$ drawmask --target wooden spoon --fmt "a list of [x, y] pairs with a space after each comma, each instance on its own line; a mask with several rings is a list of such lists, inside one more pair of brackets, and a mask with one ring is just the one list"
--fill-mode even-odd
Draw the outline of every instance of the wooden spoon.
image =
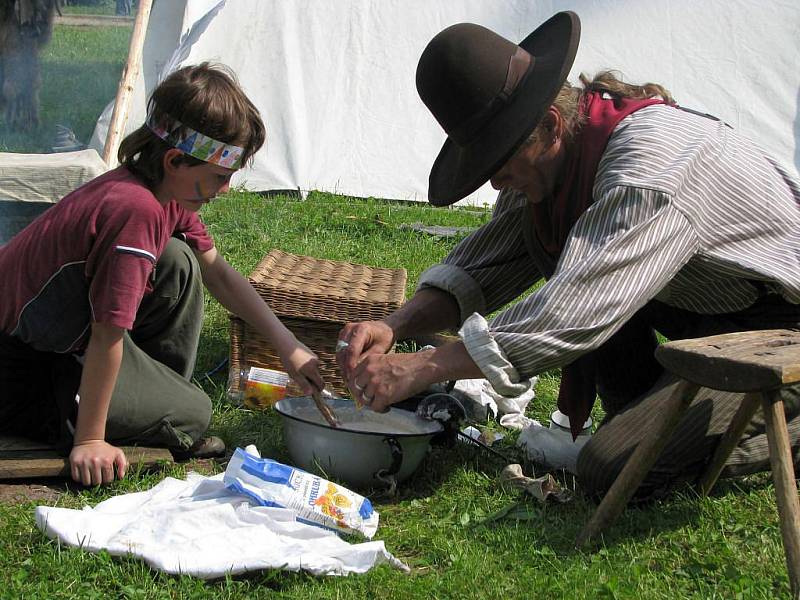
[[333, 428], [337, 428], [341, 423], [330, 406], [323, 400], [322, 396], [333, 397], [333, 395], [328, 391], [315, 389], [312, 393], [312, 397], [318, 409], [328, 424]]

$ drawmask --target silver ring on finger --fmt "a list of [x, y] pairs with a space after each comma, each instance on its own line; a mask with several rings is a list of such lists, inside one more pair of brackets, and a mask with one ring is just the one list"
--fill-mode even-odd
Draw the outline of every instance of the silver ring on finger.
[[362, 399], [364, 403], [368, 405], [371, 404], [374, 398], [373, 397], [366, 394], [362, 394]]
[[365, 387], [360, 386], [355, 380], [353, 383], [353, 384], [357, 391], [362, 392], [363, 392], [364, 388]]
[[348, 342], [344, 340], [338, 340], [335, 347], [335, 351], [338, 352], [342, 350], [343, 350], [349, 346]]

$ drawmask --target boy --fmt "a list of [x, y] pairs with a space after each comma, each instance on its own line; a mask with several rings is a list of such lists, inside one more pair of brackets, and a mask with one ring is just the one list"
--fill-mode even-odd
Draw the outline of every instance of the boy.
[[210, 399], [190, 382], [202, 323], [203, 299], [201, 281], [222, 305], [245, 320], [274, 344], [289, 375], [307, 392], [324, 387], [316, 357], [283, 326], [249, 283], [220, 256], [196, 212], [218, 194], [228, 191], [230, 178], [263, 144], [266, 133], [258, 112], [232, 77], [221, 68], [205, 63], [176, 70], [158, 86], [149, 100], [147, 123], [124, 139], [119, 150], [120, 166], [69, 194], [0, 249], [0, 387], [6, 396], [0, 406], [0, 429], [72, 445], [70, 460], [72, 478], [86, 485], [99, 485], [124, 476], [128, 460], [116, 445], [133, 443], [165, 446], [181, 452], [196, 450], [210, 419]]

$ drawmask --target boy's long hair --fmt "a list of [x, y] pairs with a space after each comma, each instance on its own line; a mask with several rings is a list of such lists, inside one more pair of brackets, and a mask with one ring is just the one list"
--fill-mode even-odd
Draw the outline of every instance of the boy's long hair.
[[[244, 148], [242, 164], [248, 163], [263, 144], [266, 136], [265, 128], [258, 111], [239, 86], [234, 74], [224, 66], [204, 62], [198, 65], [184, 67], [172, 73], [155, 88], [148, 102], [148, 113], [152, 112], [159, 123], [164, 114], [201, 133], [216, 140]], [[152, 190], [162, 181], [164, 176], [163, 161], [164, 154], [172, 147], [152, 132], [147, 125], [143, 125], [121, 141], [117, 159]], [[201, 160], [186, 154], [178, 160], [185, 164], [192, 166], [204, 164]]]

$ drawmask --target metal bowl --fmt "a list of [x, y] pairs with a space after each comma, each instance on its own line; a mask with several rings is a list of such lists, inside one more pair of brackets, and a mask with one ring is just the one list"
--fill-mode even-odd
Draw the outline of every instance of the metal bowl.
[[356, 409], [352, 401], [337, 399], [327, 401], [341, 422], [340, 428], [332, 428], [324, 420], [310, 397], [297, 397], [280, 400], [274, 407], [282, 419], [285, 443], [295, 465], [307, 471], [320, 471], [329, 478], [334, 478], [354, 487], [393, 487], [413, 474], [426, 454], [431, 439], [443, 429], [440, 423], [422, 419], [412, 412], [392, 408], [386, 413], [376, 413], [367, 409]]

